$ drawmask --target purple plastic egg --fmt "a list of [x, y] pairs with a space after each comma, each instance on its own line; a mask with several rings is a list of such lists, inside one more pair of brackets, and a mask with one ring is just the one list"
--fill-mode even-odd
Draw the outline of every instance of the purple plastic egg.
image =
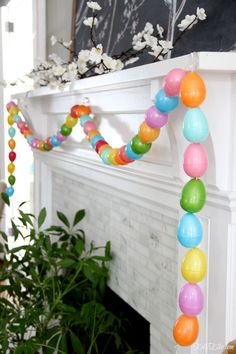
[[186, 315], [191, 316], [195, 316], [197, 315], [202, 311], [204, 303], [204, 297], [201, 288], [196, 284], [188, 283], [183, 286], [183, 287], [180, 292], [179, 297], [179, 306], [182, 312]]
[[57, 132], [56, 137], [56, 138], [59, 142], [63, 142], [67, 140], [67, 136], [63, 136], [60, 132]]
[[164, 113], [158, 111], [158, 110], [155, 106], [151, 106], [146, 112], [146, 116], [145, 119], [148, 126], [153, 129], [160, 128], [166, 124], [168, 120], [168, 115]]

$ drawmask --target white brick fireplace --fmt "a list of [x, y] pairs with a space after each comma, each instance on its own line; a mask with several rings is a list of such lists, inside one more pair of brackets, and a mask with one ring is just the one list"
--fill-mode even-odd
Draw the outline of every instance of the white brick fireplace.
[[[111, 268], [110, 287], [137, 311], [150, 322], [151, 354], [195, 353], [222, 353], [222, 346], [228, 341], [236, 338], [236, 153], [236, 54], [228, 53], [199, 53], [198, 71], [205, 81], [207, 88], [207, 98], [202, 107], [208, 118], [210, 130], [210, 136], [205, 145], [209, 155], [209, 169], [205, 179], [207, 186], [207, 204], [200, 215], [204, 229], [204, 240], [201, 246], [207, 255], [209, 265], [207, 278], [201, 285], [205, 294], [205, 308], [200, 317], [201, 330], [197, 345], [191, 348], [176, 348], [172, 336], [172, 327], [178, 313], [177, 294], [183, 283], [179, 267], [185, 251], [176, 241], [176, 229], [179, 217], [182, 212], [179, 206], [180, 193], [186, 179], [182, 167], [183, 152], [187, 143], [182, 135], [182, 121], [185, 110], [181, 105], [170, 117], [168, 126], [161, 131], [161, 135], [144, 159], [125, 167], [112, 167], [104, 165], [90, 148], [79, 126], [75, 128], [73, 134], [66, 145], [50, 154], [35, 152], [35, 197], [36, 213], [41, 207], [46, 206], [49, 214], [49, 219], [54, 220], [56, 210], [64, 211], [69, 216], [82, 207], [86, 209], [86, 217], [83, 224], [88, 240], [93, 239], [97, 245], [103, 245], [107, 240], [111, 240], [114, 258]], [[72, 105], [80, 103], [83, 96], [89, 97], [101, 131], [107, 141], [114, 146], [126, 143], [136, 133], [145, 111], [149, 106], [165, 75], [172, 68], [185, 66], [190, 61], [190, 55], [158, 63], [142, 66], [117, 73], [82, 80], [66, 88], [63, 92], [43, 88], [30, 92], [27, 109], [34, 129], [42, 138], [54, 132], [62, 121]], [[24, 98], [24, 94], [15, 95], [20, 101]]]

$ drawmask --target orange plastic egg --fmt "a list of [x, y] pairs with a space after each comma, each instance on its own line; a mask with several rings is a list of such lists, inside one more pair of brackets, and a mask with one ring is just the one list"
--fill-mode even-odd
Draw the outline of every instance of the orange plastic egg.
[[197, 73], [193, 72], [188, 72], [190, 73], [186, 74], [181, 83], [180, 92], [180, 97], [183, 104], [188, 107], [195, 108], [193, 107], [198, 107], [204, 100], [206, 96], [206, 90], [205, 85], [202, 79]]
[[102, 145], [99, 149], [98, 152], [101, 157], [102, 152], [108, 148], [110, 148], [112, 147], [108, 144], [104, 144], [106, 145]]
[[115, 159], [115, 157], [119, 149], [111, 149], [108, 154], [108, 159], [111, 163], [113, 165], [118, 165], [118, 163]]
[[182, 315], [176, 320], [173, 330], [173, 335], [176, 342], [178, 344], [182, 346], [189, 346], [193, 344], [196, 340], [198, 336], [199, 332], [199, 325], [198, 318], [194, 316], [190, 316]]
[[127, 163], [120, 158], [119, 153], [120, 149], [117, 149], [116, 153], [114, 158], [115, 160], [118, 164], [119, 165], [126, 165]]
[[154, 129], [148, 126], [146, 122], [145, 121], [140, 125], [138, 135], [140, 139], [143, 143], [150, 143], [154, 141], [160, 134], [160, 129], [158, 128]]
[[89, 115], [91, 112], [91, 108], [89, 106], [81, 105], [76, 105], [71, 108], [71, 114], [70, 112], [71, 117], [75, 118], [79, 118], [83, 115]]
[[16, 143], [14, 139], [10, 139], [8, 142], [8, 145], [11, 150], [14, 150], [16, 146]]
[[93, 136], [97, 135], [101, 135], [99, 131], [97, 130], [92, 130], [87, 133], [87, 138], [89, 142], [91, 140]]

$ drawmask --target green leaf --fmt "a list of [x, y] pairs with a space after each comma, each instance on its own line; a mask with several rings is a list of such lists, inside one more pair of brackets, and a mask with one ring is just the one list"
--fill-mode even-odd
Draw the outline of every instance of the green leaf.
[[73, 227], [76, 225], [84, 218], [85, 214], [85, 210], [83, 209], [78, 211], [77, 212], [75, 215], [73, 223]]
[[19, 210], [24, 204], [28, 203], [25, 201], [21, 203], [20, 204], [18, 208]]
[[61, 212], [57, 211], [57, 215], [60, 220], [69, 228], [70, 226], [70, 224], [66, 216]]
[[47, 215], [46, 208], [45, 208], [41, 209], [41, 210], [38, 217], [38, 228], [40, 228], [43, 224], [45, 220]]
[[67, 342], [66, 335], [63, 335], [60, 342], [59, 349], [61, 349], [63, 352], [68, 353], [67, 348]]
[[77, 354], [84, 354], [84, 349], [80, 340], [70, 329], [69, 333], [70, 331], [70, 335], [73, 351]]
[[62, 267], [65, 268], [69, 268], [75, 264], [76, 263], [75, 260], [74, 260], [70, 258], [64, 258], [66, 259], [62, 259], [58, 264]]
[[29, 215], [25, 213], [21, 210], [19, 210], [19, 212], [23, 220], [25, 221], [27, 227], [27, 223], [31, 225], [32, 227], [34, 226], [32, 221]]
[[10, 206], [10, 201], [9, 197], [6, 193], [2, 192], [1, 195], [1, 197], [5, 204], [8, 204], [6, 205]]
[[111, 257], [111, 242], [109, 241], [107, 241], [105, 248], [105, 256], [107, 257]]
[[76, 239], [75, 249], [79, 256], [81, 255], [84, 250], [84, 241], [80, 239], [78, 239], [77, 241]]
[[0, 230], [0, 234], [5, 242], [8, 242], [8, 238], [5, 232], [1, 231]]

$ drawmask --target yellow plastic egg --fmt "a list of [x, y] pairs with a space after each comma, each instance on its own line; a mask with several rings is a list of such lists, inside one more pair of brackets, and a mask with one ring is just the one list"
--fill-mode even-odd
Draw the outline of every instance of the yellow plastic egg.
[[14, 139], [10, 139], [8, 142], [8, 145], [11, 150], [14, 150], [16, 146], [16, 143]]
[[193, 248], [188, 251], [185, 256], [182, 263], [181, 270], [183, 276], [185, 280], [191, 283], [195, 283], [199, 282], [205, 277], [207, 269], [207, 264], [206, 257], [204, 253], [201, 249], [197, 248]]
[[9, 115], [8, 118], [8, 123], [11, 127], [14, 123], [14, 120], [13, 115]]
[[118, 163], [115, 158], [116, 158], [117, 151], [120, 149], [111, 149], [108, 154], [108, 159], [111, 163], [113, 165], [118, 165]]
[[15, 165], [13, 163], [9, 163], [11, 164], [8, 164], [8, 171], [11, 175], [15, 170]]
[[15, 115], [19, 113], [19, 108], [16, 106], [12, 106], [9, 111], [10, 115], [14, 116]]
[[78, 118], [74, 118], [69, 115], [68, 115], [66, 119], [66, 123], [64, 123], [68, 126], [66, 127], [73, 128], [78, 122]]

